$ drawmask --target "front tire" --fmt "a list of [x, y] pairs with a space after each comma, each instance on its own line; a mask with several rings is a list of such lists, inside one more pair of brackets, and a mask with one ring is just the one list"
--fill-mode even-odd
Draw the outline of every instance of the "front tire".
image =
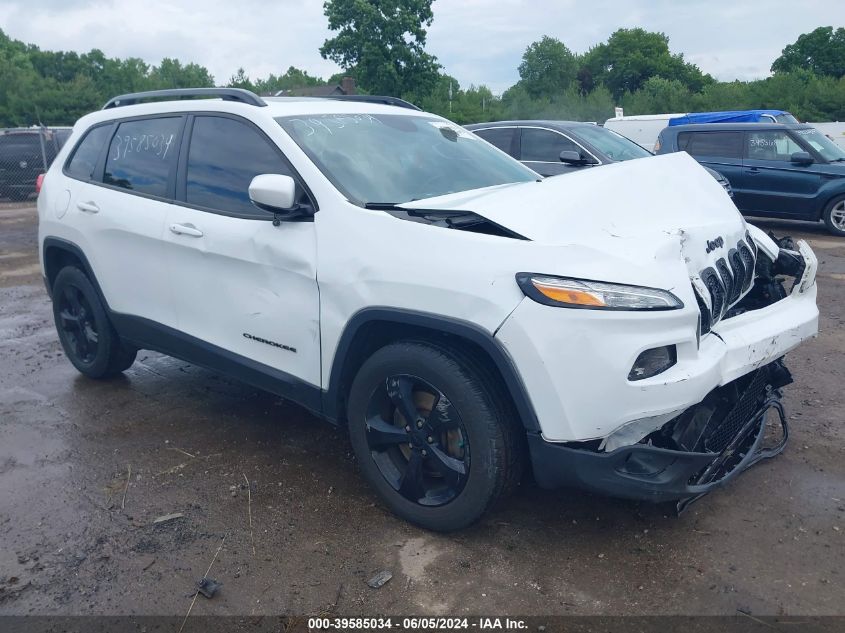
[[827, 206], [823, 214], [824, 221], [828, 229], [832, 234], [845, 237], [845, 196], [839, 196], [831, 201]]
[[398, 342], [380, 349], [364, 362], [352, 384], [347, 412], [350, 438], [363, 475], [393, 512], [412, 523], [436, 531], [451, 531], [463, 528], [478, 520], [498, 499], [518, 482], [522, 463], [516, 432], [505, 406], [497, 400], [489, 378], [468, 358], [424, 342]]
[[61, 344], [68, 359], [82, 374], [95, 379], [111, 377], [120, 373], [132, 365], [138, 351], [125, 345], [119, 338], [110, 321], [95, 289], [89, 279], [79, 268], [65, 267], [58, 273], [52, 287], [54, 320]]

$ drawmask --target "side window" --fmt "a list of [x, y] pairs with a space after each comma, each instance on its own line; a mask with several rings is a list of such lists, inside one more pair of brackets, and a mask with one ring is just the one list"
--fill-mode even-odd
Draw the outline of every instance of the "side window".
[[504, 127], [475, 131], [474, 133], [486, 141], [503, 151], [512, 155], [512, 145], [515, 129], [516, 128]]
[[549, 162], [559, 162], [561, 152], [565, 150], [580, 152], [581, 148], [566, 137], [553, 131], [535, 128], [523, 128], [521, 142], [521, 160], [526, 161]]
[[131, 121], [120, 123], [109, 147], [104, 176], [104, 183], [137, 192], [163, 197], [167, 195], [168, 181], [174, 171], [178, 155], [178, 137], [183, 117], [165, 117]]
[[679, 134], [678, 144], [680, 150], [684, 150], [695, 157], [705, 156], [706, 157], [741, 158], [742, 154], [742, 132], [687, 132]]
[[188, 157], [186, 177], [186, 202], [216, 210], [233, 213], [254, 214], [257, 210], [249, 200], [248, 187], [254, 177], [261, 174], [274, 174], [293, 175], [274, 147], [257, 131], [245, 123], [229, 118], [210, 116], [198, 116], [194, 121]]
[[89, 130], [75, 149], [66, 167], [66, 171], [69, 176], [82, 180], [91, 180], [94, 176], [94, 172], [103, 147], [108, 141], [113, 124], [107, 124]]
[[753, 131], [747, 133], [746, 158], [757, 160], [790, 161], [792, 153], [806, 151], [784, 131]]

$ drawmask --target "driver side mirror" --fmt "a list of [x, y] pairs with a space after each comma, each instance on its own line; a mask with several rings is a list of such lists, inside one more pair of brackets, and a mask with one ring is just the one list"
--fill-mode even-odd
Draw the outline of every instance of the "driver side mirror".
[[249, 198], [254, 205], [263, 210], [274, 214], [274, 223], [281, 221], [299, 220], [313, 217], [313, 211], [309, 206], [299, 205], [296, 201], [297, 197], [296, 184], [291, 176], [277, 174], [263, 174], [254, 177], [249, 186]]
[[795, 152], [791, 154], [790, 159], [792, 163], [799, 165], [809, 165], [814, 162], [814, 158], [806, 151], [800, 152]]
[[559, 159], [563, 163], [577, 166], [581, 166], [593, 164], [594, 161], [588, 157], [583, 156], [580, 152], [572, 150], [564, 150], [560, 152]]

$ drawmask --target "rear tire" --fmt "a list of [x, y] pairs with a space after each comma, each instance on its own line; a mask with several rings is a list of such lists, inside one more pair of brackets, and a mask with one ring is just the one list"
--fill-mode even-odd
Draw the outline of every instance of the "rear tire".
[[350, 438], [363, 475], [393, 512], [408, 521], [427, 529], [446, 532], [461, 529], [477, 521], [496, 501], [513, 488], [520, 478], [523, 460], [517, 431], [505, 406], [496, 397], [489, 377], [467, 357], [424, 342], [393, 343], [380, 349], [364, 362], [352, 384], [347, 409]]
[[54, 319], [61, 344], [69, 360], [84, 375], [97, 379], [115, 376], [131, 366], [135, 359], [137, 350], [126, 345], [121, 341], [109, 320], [98, 294], [87, 276], [77, 267], [64, 267], [58, 274], [52, 286], [53, 308]]
[[838, 236], [845, 237], [845, 196], [840, 196], [833, 199], [827, 206], [823, 214], [824, 221], [829, 231], [833, 234]]

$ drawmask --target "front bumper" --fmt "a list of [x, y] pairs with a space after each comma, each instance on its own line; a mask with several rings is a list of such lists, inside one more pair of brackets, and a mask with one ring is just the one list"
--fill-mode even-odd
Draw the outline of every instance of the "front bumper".
[[[757, 370], [757, 375], [744, 382], [746, 387], [723, 414], [715, 419], [708, 435], [697, 442], [698, 451], [675, 450], [642, 443], [622, 447], [610, 452], [598, 452], [594, 446], [573, 444], [566, 445], [547, 442], [539, 434], [529, 433], [528, 443], [535, 480], [543, 488], [574, 487], [609, 496], [656, 502], [679, 501], [679, 511], [698, 498], [727, 483], [759, 461], [779, 454], [785, 446], [788, 436], [787, 420], [781, 404], [779, 390], [767, 384], [771, 377], [783, 370], [779, 362]], [[763, 447], [768, 415], [772, 412], [776, 414], [782, 430], [780, 442], [769, 448]], [[678, 425], [691, 419], [704, 404], [693, 407], [676, 419]], [[725, 399], [725, 387], [714, 394], [717, 399]]]
[[[550, 442], [574, 442], [606, 439], [624, 427], [632, 428], [646, 420], [662, 420], [659, 425], [700, 402], [712, 391], [773, 362], [818, 332], [815, 275], [817, 264], [811, 250], [802, 245], [807, 268], [786, 299], [718, 322], [710, 333], [700, 338], [696, 335], [699, 313], [695, 300], [682, 294], [684, 309], [651, 313], [568, 309], [545, 306], [525, 298], [496, 333], [519, 369], [539, 422], [542, 438]], [[677, 351], [677, 363], [669, 369], [651, 378], [637, 381], [627, 380], [632, 366], [642, 351], [673, 344]]]

